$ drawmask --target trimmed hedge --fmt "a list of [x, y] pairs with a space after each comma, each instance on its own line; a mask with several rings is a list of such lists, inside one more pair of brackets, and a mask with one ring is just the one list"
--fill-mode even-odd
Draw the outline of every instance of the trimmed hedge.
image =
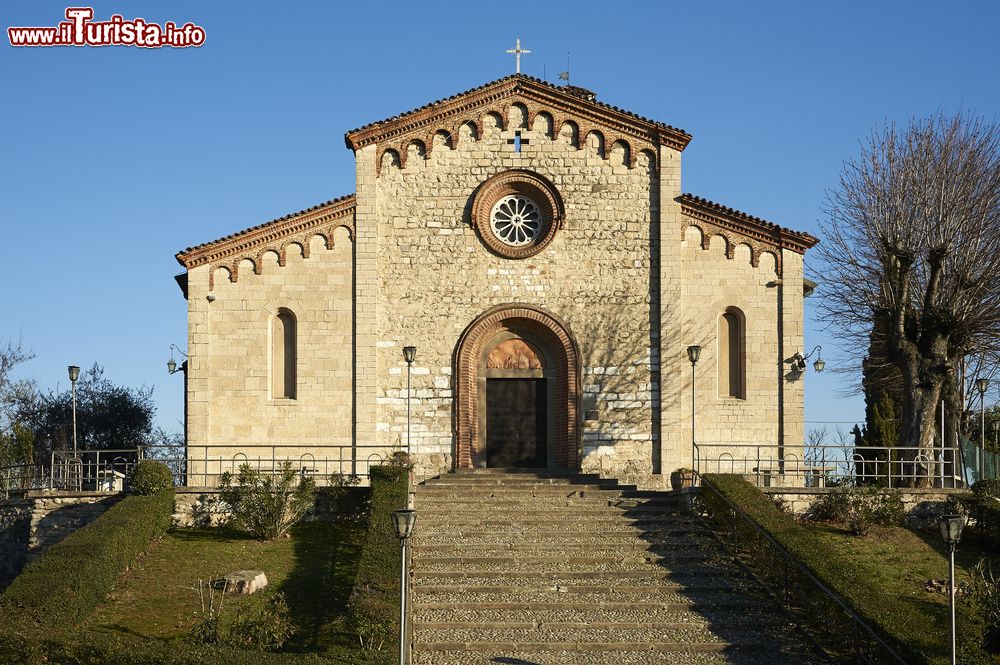
[[[277, 653], [245, 650], [219, 646], [197, 646], [179, 641], [138, 640], [98, 633], [89, 633], [85, 636], [76, 636], [71, 640], [28, 639], [18, 636], [0, 635], [0, 665], [214, 665], [218, 663], [233, 665], [326, 665], [346, 662], [340, 659], [334, 660], [310, 653]], [[363, 659], [356, 660], [350, 662], [367, 662]]]
[[393, 636], [398, 635], [399, 625], [398, 615], [400, 547], [392, 520], [393, 511], [406, 507], [410, 466], [402, 463], [384, 466], [372, 467], [370, 471], [371, 505], [365, 542], [348, 608], [351, 629], [359, 636], [366, 648], [378, 650], [392, 642]]
[[[850, 607], [909, 663], [916, 665], [946, 663], [943, 640], [937, 649], [931, 648], [929, 653], [919, 646], [928, 647], [933, 643], [933, 635], [927, 633], [929, 623], [935, 634], [939, 628], [931, 617], [915, 614], [919, 611], [906, 606], [890, 594], [873, 593], [872, 582], [849, 554], [830, 546], [811, 529], [798, 523], [794, 518], [780, 511], [769, 497], [740, 476], [716, 474], [706, 474], [705, 479], [722, 494], [745, 512], [814, 575], [845, 601]], [[973, 644], [971, 635], [963, 634], [958, 661], [965, 663], [993, 662]], [[730, 510], [709, 490], [702, 490], [701, 497], [715, 515], [728, 516]], [[960, 606], [959, 613], [967, 615], [967, 609]], [[971, 617], [965, 616], [961, 621], [972, 621]]]
[[173, 487], [173, 474], [167, 465], [161, 462], [153, 460], [143, 460], [134, 467], [130, 475], [130, 487], [133, 492], [142, 495], [151, 495]]
[[104, 598], [119, 577], [149, 545], [153, 538], [164, 533], [170, 525], [174, 507], [174, 491], [168, 490], [149, 496], [129, 496], [115, 504], [90, 524], [71, 534], [26, 568], [0, 596], [0, 615], [6, 615], [4, 631], [43, 632], [49, 636], [57, 630], [66, 630], [87, 618]]

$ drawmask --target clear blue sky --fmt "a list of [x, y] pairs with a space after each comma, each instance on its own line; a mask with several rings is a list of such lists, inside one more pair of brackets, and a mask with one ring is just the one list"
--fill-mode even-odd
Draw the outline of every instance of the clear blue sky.
[[[816, 235], [825, 191], [834, 185], [842, 164], [877, 123], [963, 107], [994, 119], [1000, 106], [1000, 5], [994, 2], [683, 2], [395, 3], [132, 2], [94, 2], [97, 20], [117, 13], [154, 22], [197, 23], [208, 33], [205, 45], [196, 49], [81, 48], [17, 49], [0, 44], [0, 128], [0, 225], [3, 237], [1, 340], [19, 337], [37, 356], [23, 371], [47, 387], [66, 384], [65, 365], [100, 363], [114, 382], [154, 386], [160, 424], [179, 431], [182, 417], [182, 379], [165, 373], [169, 344], [186, 345], [186, 304], [172, 277], [180, 271], [174, 252], [353, 191], [353, 155], [344, 147], [343, 132], [513, 73], [513, 58], [503, 53], [519, 37], [532, 54], [523, 58], [523, 72], [554, 81], [570, 50], [573, 83], [595, 90], [600, 100], [685, 129], [695, 137], [684, 155], [684, 190]], [[807, 375], [806, 418], [810, 421], [855, 421], [864, 417], [861, 399], [841, 397], [842, 377]], [[10, 25], [55, 26], [67, 4], [38, 0], [7, 0], [1, 13], [4, 32]], [[821, 343], [830, 369], [846, 361], [815, 323], [814, 306], [808, 303], [808, 348]], [[822, 282], [818, 265], [810, 275]]]

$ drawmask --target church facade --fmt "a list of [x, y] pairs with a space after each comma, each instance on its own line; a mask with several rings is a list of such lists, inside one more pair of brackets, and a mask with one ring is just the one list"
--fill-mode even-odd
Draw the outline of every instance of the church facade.
[[[803, 446], [803, 376], [788, 363], [803, 347], [804, 253], [817, 239], [681, 191], [681, 158], [691, 135], [600, 102], [589, 91], [514, 75], [345, 134], [356, 161], [355, 193], [178, 253], [186, 273], [179, 278], [188, 301], [187, 436], [190, 457], [251, 457], [273, 445], [311, 459], [367, 459], [409, 449], [422, 476], [468, 467], [569, 468], [656, 484], [674, 469], [692, 466], [692, 392], [699, 444], [754, 444], [792, 450]], [[702, 347], [694, 372], [686, 348]], [[415, 347], [411, 365], [404, 359], [404, 347]]]

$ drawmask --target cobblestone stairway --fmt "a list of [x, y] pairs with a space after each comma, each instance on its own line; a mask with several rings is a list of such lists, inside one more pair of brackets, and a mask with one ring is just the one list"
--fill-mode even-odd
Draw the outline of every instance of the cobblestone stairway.
[[413, 540], [412, 586], [413, 665], [462, 665], [473, 663], [536, 665], [744, 664], [797, 665], [825, 662], [806, 646], [739, 567], [721, 549], [700, 518], [682, 513], [675, 497], [645, 493], [593, 476], [546, 471], [510, 473], [498, 470], [474, 470], [445, 475], [415, 488], [415, 504], [419, 517]]

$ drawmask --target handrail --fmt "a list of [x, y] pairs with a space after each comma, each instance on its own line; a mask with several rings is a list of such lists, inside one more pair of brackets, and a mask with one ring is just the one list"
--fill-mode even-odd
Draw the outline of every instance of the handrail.
[[894, 662], [900, 665], [908, 665], [907, 661], [903, 658], [858, 615], [843, 599], [820, 580], [801, 562], [758, 523], [754, 518], [724, 495], [712, 482], [698, 474], [702, 489], [709, 489], [728, 506], [734, 518], [738, 515], [742, 520], [752, 526], [785, 560], [786, 565], [792, 565], [841, 609], [853, 622], [856, 630], [861, 629], [880, 646], [882, 650], [893, 658]]

